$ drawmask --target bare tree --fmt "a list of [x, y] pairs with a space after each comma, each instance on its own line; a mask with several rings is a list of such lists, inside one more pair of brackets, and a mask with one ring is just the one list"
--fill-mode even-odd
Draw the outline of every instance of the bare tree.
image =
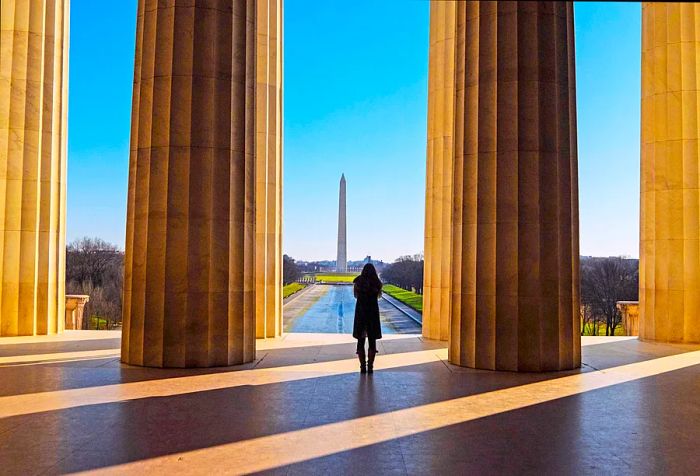
[[101, 286], [104, 280], [113, 270], [115, 263], [121, 263], [123, 260], [123, 254], [116, 245], [111, 244], [99, 238], [93, 238], [85, 237], [72, 242], [67, 247], [67, 262], [66, 277], [67, 281], [87, 282], [90, 281], [96, 286]]
[[[593, 335], [597, 335], [598, 327], [600, 322], [605, 322], [605, 335], [614, 335], [615, 330], [621, 322], [622, 318], [616, 304], [619, 300], [638, 300], [638, 261], [619, 257], [611, 257], [609, 258], [586, 258], [581, 260], [581, 301], [585, 312], [590, 313], [589, 321], [593, 330]], [[587, 318], [584, 314], [584, 323]]]
[[90, 296], [90, 300], [86, 305], [84, 312], [85, 319], [83, 325], [87, 328], [109, 328], [121, 320], [123, 280], [123, 268], [124, 254], [118, 247], [98, 238], [90, 238], [86, 237], [72, 242], [67, 246], [66, 267], [67, 294], [86, 294]]
[[393, 263], [385, 266], [381, 274], [382, 280], [389, 284], [393, 284], [408, 290], [415, 289], [417, 293], [422, 293], [424, 266], [424, 259], [422, 254], [400, 257]]

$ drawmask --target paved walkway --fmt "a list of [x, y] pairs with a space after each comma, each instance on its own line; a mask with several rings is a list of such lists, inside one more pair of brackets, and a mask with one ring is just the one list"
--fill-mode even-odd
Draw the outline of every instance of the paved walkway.
[[[97, 353], [118, 354], [119, 342], [114, 332], [77, 338], [78, 333], [20, 342], [0, 339], [0, 347], [6, 360], [0, 367], [0, 472], [4, 475], [60, 474], [86, 471], [107, 474], [423, 474], [627, 474], [631, 475], [696, 474], [700, 461], [697, 443], [700, 439], [700, 352], [696, 347], [650, 344], [627, 338], [583, 338], [583, 370], [543, 374], [478, 371], [450, 366], [444, 344], [414, 336], [391, 335], [382, 340], [374, 376], [360, 375], [353, 355], [354, 340], [345, 334], [288, 334], [284, 338], [259, 341], [257, 360], [251, 364], [223, 369], [169, 370], [120, 366], [118, 358]], [[51, 354], [65, 354], [66, 358], [45, 359]], [[25, 362], [29, 355], [35, 355], [36, 364]], [[69, 357], [82, 351], [80, 360]], [[13, 363], [12, 352], [22, 359]]]
[[415, 322], [422, 325], [422, 314], [395, 298], [386, 293], [383, 293], [382, 298], [387, 301], [404, 314]]

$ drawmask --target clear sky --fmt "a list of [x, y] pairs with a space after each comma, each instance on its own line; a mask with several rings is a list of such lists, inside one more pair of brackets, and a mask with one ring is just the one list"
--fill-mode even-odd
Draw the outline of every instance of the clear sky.
[[[347, 176], [348, 230], [348, 258], [357, 260], [368, 254], [386, 260], [423, 251], [428, 35], [429, 2], [417, 0], [285, 0], [284, 161], [284, 251], [297, 259], [335, 259], [337, 226], [338, 182], [342, 172]], [[579, 3], [575, 4], [581, 228], [581, 254], [638, 256], [640, 44], [640, 4]], [[102, 2], [72, 0], [69, 99], [68, 241], [83, 236], [98, 236], [123, 247], [124, 239], [136, 1]]]

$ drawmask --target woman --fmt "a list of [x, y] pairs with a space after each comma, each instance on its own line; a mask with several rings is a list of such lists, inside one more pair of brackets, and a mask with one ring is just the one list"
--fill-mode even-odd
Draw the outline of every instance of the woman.
[[[360, 373], [373, 373], [373, 365], [375, 356], [377, 352], [376, 345], [376, 340], [382, 338], [379, 314], [378, 300], [381, 295], [382, 284], [373, 265], [369, 263], [363, 267], [362, 273], [354, 281], [354, 295], [357, 300], [355, 311], [353, 331], [353, 337], [357, 339], [357, 353], [360, 364]], [[365, 339], [369, 340], [368, 351], [368, 361], [365, 360]]]

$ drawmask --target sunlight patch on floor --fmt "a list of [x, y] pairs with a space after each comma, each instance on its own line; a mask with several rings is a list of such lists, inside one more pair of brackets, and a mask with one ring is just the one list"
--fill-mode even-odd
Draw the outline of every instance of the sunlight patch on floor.
[[239, 473], [250, 473], [264, 471], [408, 436], [563, 398], [700, 364], [700, 350], [612, 368], [600, 371], [579, 374], [430, 404], [283, 433], [236, 442], [93, 470], [97, 473], [127, 473], [157, 469], [158, 471], [177, 470], [184, 463], [193, 468], [232, 467]]

